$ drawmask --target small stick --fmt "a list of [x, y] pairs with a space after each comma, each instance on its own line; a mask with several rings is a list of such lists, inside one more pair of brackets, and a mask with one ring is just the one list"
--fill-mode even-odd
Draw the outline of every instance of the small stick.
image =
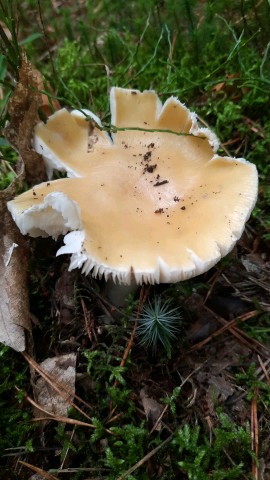
[[[258, 458], [259, 448], [259, 440], [258, 427], [257, 406], [257, 399], [258, 389], [256, 388], [254, 392], [254, 396], [251, 403], [251, 447], [256, 456], [256, 458]], [[255, 480], [259, 479], [258, 473], [258, 469], [256, 459], [252, 459], [252, 476], [253, 474]]]
[[[32, 398], [27, 395], [25, 395], [26, 400], [37, 409], [46, 415], [46, 417], [39, 417], [37, 418], [32, 420], [33, 422], [37, 421], [48, 420], [53, 420], [65, 423], [67, 423], [75, 425], [85, 426], [90, 428], [94, 428], [96, 427], [92, 424], [91, 424], [70, 418], [62, 416], [56, 416], [52, 413], [45, 409], [40, 405], [33, 400]], [[16, 386], [17, 390], [19, 389]]]
[[137, 309], [135, 322], [129, 341], [125, 351], [122, 359], [120, 365], [122, 367], [124, 366], [128, 356], [133, 344], [138, 323], [138, 318], [141, 312], [143, 306], [149, 293], [149, 287], [146, 289], [145, 285], [143, 285], [140, 292], [139, 305]]
[[222, 269], [219, 268], [214, 274], [212, 278], [210, 279], [209, 284], [212, 280], [212, 282], [208, 291], [205, 298], [203, 303], [205, 304], [206, 303], [214, 288], [218, 279], [222, 272]]
[[245, 314], [240, 317], [236, 317], [236, 318], [230, 321], [229, 321], [212, 334], [202, 341], [194, 345], [190, 348], [190, 351], [198, 350], [207, 344], [214, 338], [218, 336], [228, 330], [231, 332], [233, 328], [239, 321], [243, 322], [249, 319], [254, 317], [257, 313], [256, 311], [252, 311]]
[[[145, 285], [142, 285], [141, 291], [140, 292], [139, 303], [136, 314], [136, 318], [135, 320], [133, 329], [131, 333], [129, 341], [125, 350], [124, 354], [120, 363], [120, 367], [124, 366], [129, 354], [133, 344], [137, 327], [138, 323], [138, 318], [141, 312], [143, 306], [149, 293], [150, 286], [146, 290]], [[117, 407], [114, 407], [111, 411], [112, 405], [110, 402], [110, 413], [109, 422]], [[116, 379], [114, 383], [115, 388], [118, 384], [118, 380]]]
[[268, 371], [267, 372], [266, 367], [262, 360], [260, 356], [258, 354], [257, 358], [258, 357], [259, 362], [264, 374], [268, 384], [270, 387], [270, 379]]
[[150, 432], [150, 435], [154, 432], [161, 421], [166, 412], [167, 412], [169, 405], [167, 404], [163, 409], [161, 413], [153, 426]]
[[125, 479], [132, 473], [137, 469], [140, 467], [153, 456], [162, 448], [168, 443], [170, 442], [173, 437], [173, 434], [171, 434], [163, 443], [158, 446], [151, 451], [147, 454], [133, 466], [123, 474], [115, 480], [123, 480]]
[[40, 468], [23, 461], [19, 460], [19, 463], [24, 466], [28, 468], [37, 474], [48, 480], [58, 480], [57, 477], [56, 477], [52, 475]]

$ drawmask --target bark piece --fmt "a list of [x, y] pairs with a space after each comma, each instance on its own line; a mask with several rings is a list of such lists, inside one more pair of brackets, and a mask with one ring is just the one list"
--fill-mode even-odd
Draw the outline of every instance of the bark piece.
[[43, 161], [40, 155], [32, 149], [31, 145], [34, 127], [39, 122], [38, 109], [42, 102], [41, 95], [38, 90], [39, 80], [37, 72], [33, 70], [24, 53], [22, 57], [22, 62], [19, 74], [19, 80], [15, 87], [13, 95], [10, 100], [8, 108], [10, 120], [4, 131], [4, 134], [10, 144], [19, 154], [25, 166], [26, 176], [27, 180], [33, 183], [37, 183], [45, 178], [45, 169]]

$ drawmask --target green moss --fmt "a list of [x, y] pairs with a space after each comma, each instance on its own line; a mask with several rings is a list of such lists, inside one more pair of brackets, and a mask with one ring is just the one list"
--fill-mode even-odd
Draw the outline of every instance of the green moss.
[[20, 389], [28, 388], [29, 384], [29, 372], [27, 367], [22, 368], [23, 363], [18, 354], [3, 346], [0, 346], [0, 425], [1, 434], [0, 439], [0, 457], [8, 452], [7, 449], [19, 447], [27, 444], [29, 447], [32, 442], [33, 432], [35, 426], [30, 424], [31, 412], [24, 400], [24, 396], [21, 393]]

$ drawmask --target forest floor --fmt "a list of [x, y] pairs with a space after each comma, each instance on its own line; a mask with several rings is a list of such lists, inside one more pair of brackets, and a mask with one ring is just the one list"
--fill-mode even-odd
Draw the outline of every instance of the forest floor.
[[[270, 7], [268, 1], [170, 1], [130, 2], [114, 1], [74, 2], [47, 1], [0, 2], [0, 75], [1, 139], [0, 194], [2, 247], [8, 231], [22, 246], [12, 285], [8, 285], [2, 268], [1, 288], [9, 292], [10, 303], [21, 309], [22, 325], [25, 329], [25, 348], [18, 343], [0, 346], [0, 457], [0, 479], [105, 479], [114, 480], [177, 479], [190, 480], [270, 479], [270, 317], [269, 179], [270, 171], [270, 88], [269, 33]], [[33, 153], [30, 148], [32, 132], [38, 118], [44, 119], [44, 110], [33, 107], [37, 92], [24, 81], [36, 68], [42, 80], [43, 105], [47, 108], [88, 108], [109, 125], [108, 94], [112, 86], [137, 89], [155, 89], [163, 102], [173, 94], [198, 114], [201, 122], [212, 127], [221, 142], [218, 154], [247, 159], [256, 165], [259, 176], [259, 194], [257, 203], [243, 234], [232, 252], [206, 273], [182, 282], [150, 286], [142, 284], [119, 308], [105, 295], [105, 282], [69, 269], [69, 255], [55, 257], [63, 238], [22, 238], [9, 220], [5, 223], [4, 203], [39, 181], [44, 170], [28, 173]], [[155, 351], [137, 333], [146, 304], [156, 313], [157, 299], [179, 312], [178, 332], [166, 348], [159, 342]], [[18, 95], [15, 87], [21, 82], [27, 89]], [[24, 51], [30, 63], [26, 70]], [[8, 123], [17, 129], [14, 136]]]

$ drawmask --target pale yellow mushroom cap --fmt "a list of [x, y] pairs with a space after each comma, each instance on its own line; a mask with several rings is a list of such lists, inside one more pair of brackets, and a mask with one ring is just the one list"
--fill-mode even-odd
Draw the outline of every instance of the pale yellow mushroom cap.
[[208, 129], [199, 128], [195, 115], [175, 98], [171, 97], [162, 105], [155, 92], [112, 88], [110, 96], [112, 123], [116, 128], [111, 136], [101, 130], [100, 120], [91, 112], [68, 111], [63, 109], [51, 116], [46, 124], [40, 123], [35, 130], [34, 148], [42, 154], [49, 174], [55, 169], [67, 171], [68, 177], [43, 183], [26, 192], [9, 202], [8, 207], [21, 232], [32, 236], [65, 234], [64, 243], [57, 254], [71, 253], [70, 269], [83, 266], [83, 272], [114, 279], [116, 282], [129, 284], [133, 278], [138, 283], [175, 282], [193, 277], [208, 270], [230, 251], [240, 237], [256, 201], [258, 185], [257, 167], [245, 160], [219, 156], [215, 153], [218, 147], [216, 136]]

